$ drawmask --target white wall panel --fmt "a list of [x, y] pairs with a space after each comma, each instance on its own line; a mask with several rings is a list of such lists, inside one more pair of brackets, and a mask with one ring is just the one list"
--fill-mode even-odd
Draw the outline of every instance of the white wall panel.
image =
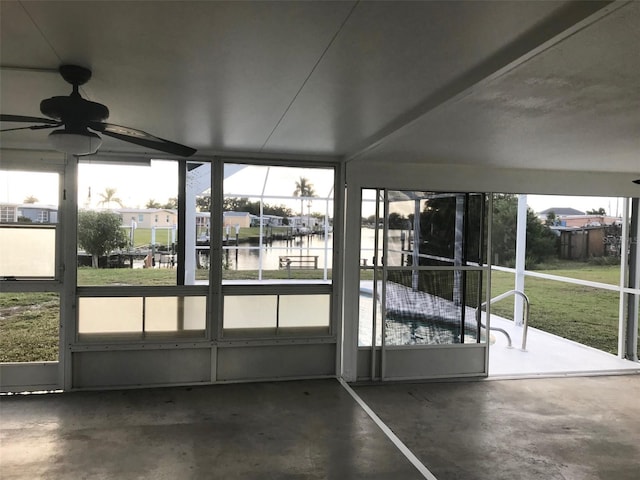
[[60, 388], [59, 381], [59, 362], [35, 362], [33, 363], [24, 363], [0, 364], [0, 392], [16, 392], [40, 390], [51, 390]]
[[197, 383], [198, 382], [208, 383], [211, 379], [211, 348], [195, 348], [193, 349], [169, 349], [117, 351], [89, 351], [73, 353], [73, 389], [94, 388], [112, 388], [132, 386], [146, 386]]
[[322, 376], [331, 376], [336, 374], [335, 368], [336, 348], [335, 344], [299, 344], [295, 345], [276, 345], [225, 347], [218, 348], [217, 366], [217, 381], [223, 381], [289, 378], [306, 378]]
[[486, 376], [485, 363], [486, 346], [475, 344], [473, 345], [454, 345], [448, 346], [404, 348], [400, 347], [396, 349], [389, 347], [385, 350], [384, 367], [384, 380], [402, 380], [428, 378], [466, 376]]

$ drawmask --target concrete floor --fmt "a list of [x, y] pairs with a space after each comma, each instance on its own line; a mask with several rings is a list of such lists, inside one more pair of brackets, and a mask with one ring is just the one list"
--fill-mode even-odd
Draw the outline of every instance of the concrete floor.
[[420, 475], [336, 380], [224, 385], [201, 387], [73, 393], [1, 397], [0, 402], [0, 479], [177, 479], [383, 479], [421, 479]]
[[360, 396], [439, 480], [463, 479], [468, 480], [640, 480], [640, 375], [622, 375], [605, 377], [583, 377], [443, 383], [403, 384], [354, 388]]
[[[336, 380], [321, 380], [194, 387], [0, 397], [0, 478], [5, 479], [102, 479], [190, 479], [419, 479], [424, 478]], [[353, 389], [439, 480], [464, 479], [627, 480], [640, 478], [640, 375], [620, 376], [358, 386]]]

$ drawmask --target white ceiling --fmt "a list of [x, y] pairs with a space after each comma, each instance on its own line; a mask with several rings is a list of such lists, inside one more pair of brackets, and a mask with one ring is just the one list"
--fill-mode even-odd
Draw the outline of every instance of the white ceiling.
[[[60, 64], [68, 63], [91, 67], [94, 77], [82, 89], [83, 96], [109, 106], [109, 122], [132, 127], [199, 149], [198, 155], [227, 151], [325, 156], [329, 158], [437, 163], [640, 174], [640, 2], [426, 2], [110, 2], [1, 1], [0, 10], [0, 111], [5, 114], [39, 116], [40, 99], [70, 93], [70, 87], [55, 71]], [[47, 149], [46, 131], [3, 132], [0, 136], [3, 148]], [[135, 146], [106, 138], [101, 151], [141, 151]]]

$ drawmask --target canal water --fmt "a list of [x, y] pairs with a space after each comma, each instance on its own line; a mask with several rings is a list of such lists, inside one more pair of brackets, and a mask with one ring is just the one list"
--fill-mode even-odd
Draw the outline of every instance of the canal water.
[[[258, 270], [260, 262], [260, 255], [262, 251], [262, 269], [267, 270], [279, 269], [279, 257], [284, 256], [317, 256], [318, 268], [322, 270], [325, 266], [330, 269], [332, 265], [332, 253], [333, 239], [330, 233], [325, 240], [325, 236], [313, 235], [302, 237], [298, 237], [292, 241], [276, 240], [269, 244], [263, 244], [262, 249], [257, 243], [253, 244], [242, 243], [238, 247], [232, 246], [224, 247], [225, 259], [230, 269], [245, 270]], [[375, 228], [361, 228], [360, 264], [371, 266], [373, 262], [375, 241]], [[389, 230], [388, 244], [390, 265], [399, 265], [401, 261], [399, 252], [403, 248], [408, 248], [408, 243], [403, 238], [402, 232], [398, 230]], [[378, 232], [379, 248], [382, 252], [382, 243], [383, 233], [381, 228]]]
[[317, 257], [317, 269], [332, 268], [332, 249], [333, 241], [331, 233], [326, 237], [317, 235], [311, 235], [303, 237], [298, 237], [291, 241], [281, 240], [275, 240], [268, 244], [263, 244], [261, 248], [258, 243], [253, 244], [243, 243], [237, 247], [233, 246], [224, 247], [224, 257], [223, 261], [227, 263], [229, 269], [236, 270], [258, 270], [261, 262], [263, 270], [278, 270], [280, 257], [289, 256], [293, 257], [306, 256]]

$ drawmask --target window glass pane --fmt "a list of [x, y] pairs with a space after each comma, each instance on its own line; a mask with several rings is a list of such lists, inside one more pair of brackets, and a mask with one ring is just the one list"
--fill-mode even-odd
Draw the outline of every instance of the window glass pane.
[[280, 295], [279, 300], [279, 317], [278, 322], [280, 327], [329, 327], [330, 313], [330, 295]]
[[227, 281], [252, 280], [279, 280], [296, 281], [319, 280], [328, 281], [331, 277], [333, 240], [332, 235], [334, 170], [330, 168], [310, 168], [225, 164], [224, 175], [223, 224], [223, 279]]
[[89, 285], [175, 285], [177, 260], [175, 245], [177, 238], [178, 163], [173, 161], [153, 161], [144, 166], [134, 165], [87, 163], [80, 161], [78, 175], [78, 267], [78, 284], [82, 286]]
[[5, 223], [57, 223], [59, 195], [59, 174], [52, 172], [37, 172], [0, 170], [0, 222]]
[[[358, 346], [372, 346], [374, 316], [376, 321], [376, 345], [380, 345], [382, 336], [382, 315], [380, 305], [380, 288], [376, 291], [374, 297], [374, 282], [382, 273], [382, 269], [378, 268], [374, 272], [374, 265], [382, 256], [384, 229], [383, 219], [384, 209], [384, 190], [363, 189], [361, 207], [360, 252], [360, 284], [359, 307], [359, 327]], [[378, 209], [378, 215], [376, 218], [376, 205]]]
[[371, 346], [372, 344], [374, 309], [375, 307], [376, 329], [376, 345], [381, 345], [382, 331], [382, 314], [380, 306], [380, 291], [376, 292], [378, 300], [374, 302], [372, 286], [372, 282], [361, 282], [361, 286], [359, 298], [359, 325], [358, 346]]
[[56, 231], [53, 227], [12, 227], [3, 224], [0, 228], [0, 252], [4, 252], [0, 256], [0, 277], [46, 277], [51, 278], [55, 276], [55, 253]]
[[483, 212], [485, 202], [483, 194], [442, 193], [406, 191], [390, 191], [388, 221], [389, 227], [387, 265], [392, 266], [426, 265], [442, 266], [465, 265], [468, 260], [477, 263], [483, 257], [484, 242], [482, 241], [485, 230]]
[[138, 297], [127, 298], [123, 297], [80, 297], [78, 301], [78, 334], [86, 334], [105, 333], [109, 334], [118, 333], [142, 333], [143, 323], [143, 299]]
[[209, 280], [210, 257], [211, 215], [211, 163], [187, 162], [186, 185], [186, 235], [185, 284], [189, 285], [198, 284], [208, 284]]
[[483, 263], [486, 256], [486, 240], [487, 230], [485, 210], [486, 206], [486, 194], [468, 194], [467, 201], [465, 235], [465, 252], [466, 260], [478, 264]]
[[[421, 265], [450, 265], [454, 263], [454, 257], [461, 257], [462, 243], [462, 236], [464, 221], [464, 196], [452, 194], [435, 194], [421, 204], [419, 231], [420, 237], [417, 241], [420, 246]], [[460, 251], [456, 251], [457, 245]]]
[[36, 293], [0, 293], [0, 309], [2, 313], [0, 320], [0, 362], [33, 362], [58, 361], [59, 341], [60, 303], [58, 294], [50, 292], [38, 292]]
[[[534, 195], [525, 195], [527, 206], [526, 268], [561, 276], [616, 285], [619, 283], [622, 239], [623, 210], [626, 199], [613, 197]], [[493, 201], [492, 246], [492, 260], [495, 266], [515, 267], [515, 259], [518, 195], [510, 194], [494, 194]]]
[[389, 273], [389, 278], [385, 285], [386, 305], [386, 343], [390, 345], [435, 344], [441, 344], [460, 343], [460, 332], [462, 309], [462, 304], [454, 298], [454, 290], [456, 283], [454, 271], [419, 272], [419, 277], [409, 271], [404, 272], [394, 271]]
[[417, 211], [419, 216], [422, 192], [410, 192], [388, 191], [388, 198], [389, 198], [387, 219], [388, 225], [387, 246], [386, 258], [383, 261], [389, 266], [402, 266], [410, 264], [410, 255], [414, 245], [421, 245], [419, 239], [417, 244], [414, 241], [415, 234], [414, 227], [414, 220]]
[[478, 324], [478, 318], [483, 325], [485, 322], [479, 308], [482, 303], [486, 300], [486, 289], [485, 280], [488, 274], [480, 271], [464, 271], [462, 274], [465, 290], [464, 327], [464, 343], [473, 343], [477, 342], [479, 337], [481, 342], [485, 342], [487, 337], [485, 328]]
[[277, 324], [277, 295], [248, 295], [246, 296], [224, 296], [224, 329], [276, 328]]
[[59, 174], [51, 172], [33, 172], [0, 170], [0, 253], [0, 277], [39, 277], [50, 278], [55, 277], [56, 232], [55, 225], [58, 220], [59, 183]]
[[[381, 256], [383, 245], [383, 216], [384, 212], [383, 197], [382, 191], [376, 199], [376, 190], [364, 189], [362, 191], [361, 218], [361, 226], [360, 265], [364, 267], [371, 267], [374, 265], [376, 258]], [[378, 209], [379, 217], [376, 219], [376, 202], [378, 202]], [[378, 251], [375, 250], [376, 246], [376, 231], [377, 233], [377, 245]], [[376, 223], [378, 228], [376, 230]]]
[[206, 326], [206, 297], [147, 297], [145, 300], [145, 332], [179, 332], [191, 330], [204, 330]]

